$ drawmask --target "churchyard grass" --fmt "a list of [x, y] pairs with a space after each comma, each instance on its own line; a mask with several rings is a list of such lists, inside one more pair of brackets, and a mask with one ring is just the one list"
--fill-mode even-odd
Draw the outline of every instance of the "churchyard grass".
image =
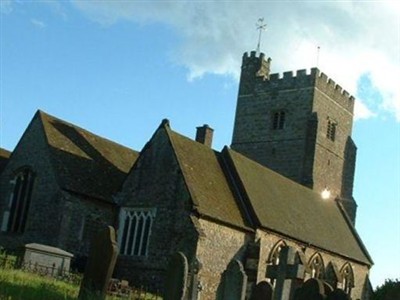
[[19, 270], [5, 269], [0, 269], [0, 299], [19, 299], [29, 300], [32, 299], [76, 299], [78, 294], [79, 287], [64, 282], [30, 273]]
[[[79, 286], [61, 281], [20, 270], [8, 269], [4, 269], [0, 268], [0, 300], [65, 300], [77, 299], [79, 292]], [[155, 297], [147, 293], [147, 297], [143, 295], [140, 299], [155, 299]], [[106, 300], [111, 300], [122, 299], [116, 297], [107, 296]], [[97, 299], [94, 295], [93, 300]]]

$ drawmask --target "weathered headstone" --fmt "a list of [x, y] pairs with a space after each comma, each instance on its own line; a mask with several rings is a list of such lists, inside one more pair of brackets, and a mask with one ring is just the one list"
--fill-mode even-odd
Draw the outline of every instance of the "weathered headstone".
[[221, 280], [222, 294], [217, 298], [224, 300], [244, 300], [246, 294], [247, 276], [245, 273], [243, 265], [240, 261], [236, 260], [232, 260], [228, 265], [222, 276]]
[[326, 299], [329, 300], [348, 300], [350, 299], [348, 295], [342, 290], [338, 289], [336, 289], [329, 293]]
[[255, 287], [253, 291], [252, 295], [250, 299], [253, 300], [272, 300], [273, 294], [273, 289], [272, 285], [268, 282], [264, 280], [262, 281], [260, 281]]
[[304, 277], [305, 268], [304, 265], [296, 263], [296, 252], [294, 248], [288, 246], [284, 246], [281, 250], [279, 256], [279, 264], [277, 265], [267, 267], [267, 277], [276, 280], [273, 299], [276, 300], [287, 300], [293, 298], [291, 296], [296, 288], [297, 282], [303, 279]]
[[79, 295], [79, 300], [94, 299], [105, 299], [106, 294], [109, 282], [111, 278], [115, 265], [118, 253], [118, 249], [115, 234], [114, 227], [108, 226], [102, 230], [92, 239], [91, 243], [89, 256], [84, 275], [81, 285]]
[[200, 262], [197, 258], [194, 258], [190, 265], [189, 271], [190, 275], [190, 292], [189, 290], [191, 300], [197, 300], [199, 297], [199, 292], [200, 292], [202, 288], [200, 283], [198, 279], [198, 274], [201, 268], [202, 268], [202, 264]]
[[165, 288], [163, 298], [165, 300], [181, 300], [185, 299], [187, 293], [187, 289], [188, 265], [188, 261], [186, 257], [181, 251], [173, 255], [170, 261], [166, 272], [165, 283]]
[[302, 287], [297, 290], [294, 297], [294, 300], [322, 300], [326, 298], [325, 290], [325, 286], [323, 281], [318, 279], [312, 278], [311, 278], [304, 283]]

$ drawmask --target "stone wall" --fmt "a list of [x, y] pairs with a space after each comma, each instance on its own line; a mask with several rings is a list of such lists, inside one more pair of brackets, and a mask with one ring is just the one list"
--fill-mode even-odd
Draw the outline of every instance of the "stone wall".
[[115, 205], [86, 197], [81, 195], [72, 194], [67, 192], [63, 192], [62, 199], [63, 205], [62, 209], [63, 213], [59, 224], [60, 230], [58, 241], [58, 247], [65, 250], [73, 253], [77, 256], [86, 256], [89, 254], [90, 244], [93, 237], [103, 228], [109, 225], [114, 226], [117, 210]]
[[215, 299], [220, 287], [222, 274], [226, 269], [232, 259], [243, 261], [246, 249], [246, 245], [252, 238], [253, 234], [248, 233], [224, 226], [204, 219], [199, 220], [201, 230], [203, 233], [199, 240], [197, 250], [197, 257], [203, 266], [199, 273], [199, 278], [202, 289], [200, 294], [202, 299]]
[[[263, 54], [258, 57], [253, 53], [249, 56], [244, 56], [243, 61], [241, 79], [237, 103], [235, 121], [231, 147], [235, 150], [285, 176], [299, 183], [319, 191], [326, 188], [330, 190], [332, 197], [337, 197], [344, 200], [350, 216], [354, 221], [356, 205], [352, 197], [356, 148], [351, 139], [354, 103], [354, 98], [345, 91], [332, 80], [315, 68], [308, 73], [304, 70], [299, 70], [295, 73], [286, 71], [282, 76], [274, 74], [262, 78], [257, 75], [257, 70], [265, 60]], [[275, 112], [285, 112], [285, 121], [282, 129], [273, 128], [273, 120]], [[336, 132], [334, 142], [327, 137], [328, 120], [336, 124]]]
[[155, 291], [163, 289], [163, 281], [169, 258], [178, 251], [184, 252], [189, 261], [195, 257], [198, 232], [192, 220], [191, 211], [192, 204], [185, 183], [165, 129], [160, 128], [152, 139], [144, 148], [133, 169], [126, 180], [121, 192], [116, 199], [122, 208], [155, 209], [156, 213], [151, 230], [147, 256], [137, 256], [119, 255], [116, 267], [115, 276], [122, 279], [126, 279], [138, 286], [143, 285]]
[[[304, 244], [278, 235], [273, 233], [269, 233], [258, 229], [256, 237], [260, 239], [260, 259], [258, 277], [258, 281], [265, 279], [265, 277], [268, 261], [272, 250], [277, 243], [282, 240], [289, 246], [294, 247], [299, 252], [304, 253], [305, 261], [308, 263], [313, 255], [318, 252], [322, 255], [325, 271], [330, 261], [338, 267], [339, 271], [346, 263], [350, 263], [354, 273], [354, 287], [352, 290], [351, 295], [352, 299], [356, 299], [367, 300], [368, 298], [367, 292], [369, 268], [365, 265], [328, 252], [309, 245]], [[306, 279], [310, 277], [309, 273], [306, 278]]]
[[55, 179], [50, 161], [49, 160], [46, 142], [41, 123], [37, 113], [34, 118], [19, 141], [6, 167], [0, 177], [0, 218], [3, 222], [4, 212], [10, 200], [10, 196], [14, 187], [10, 182], [21, 168], [27, 167], [33, 171], [35, 177], [28, 216], [24, 234], [16, 233], [0, 232], [0, 245], [7, 248], [15, 248], [27, 243], [33, 242], [56, 246], [59, 232], [59, 224], [62, 211], [61, 209], [62, 205], [60, 199], [61, 194]]

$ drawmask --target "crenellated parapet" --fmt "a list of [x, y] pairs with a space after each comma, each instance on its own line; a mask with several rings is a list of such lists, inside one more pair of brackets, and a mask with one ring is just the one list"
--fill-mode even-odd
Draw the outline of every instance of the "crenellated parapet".
[[315, 87], [335, 101], [340, 105], [348, 110], [353, 113], [354, 107], [355, 98], [351, 95], [344, 89], [338, 84], [324, 73], [317, 70], [315, 81]]
[[277, 73], [271, 74], [268, 79], [265, 78], [261, 79], [259, 78], [255, 87], [255, 92], [261, 92], [273, 89], [274, 91], [295, 89], [316, 88], [321, 92], [325, 94], [342, 106], [351, 112], [353, 112], [354, 106], [354, 97], [351, 95], [333, 80], [327, 76], [327, 75], [316, 68], [312, 68], [309, 70], [303, 69], [295, 71], [288, 71], [281, 74]]

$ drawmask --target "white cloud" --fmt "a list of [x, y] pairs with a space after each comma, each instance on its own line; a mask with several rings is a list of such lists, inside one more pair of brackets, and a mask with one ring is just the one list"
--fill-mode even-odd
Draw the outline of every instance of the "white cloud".
[[30, 20], [32, 24], [36, 27], [41, 29], [47, 26], [46, 25], [44, 22], [34, 18], [33, 18]]
[[[400, 75], [400, 7], [397, 1], [366, 2], [352, 1], [294, 1], [288, 2], [264, 1], [244, 2], [220, 1], [189, 2], [181, 1], [164, 2], [106, 1], [88, 1], [72, 0], [73, 5], [93, 20], [107, 27], [123, 19], [143, 24], [152, 23], [160, 23], [173, 27], [182, 38], [182, 42], [175, 50], [172, 56], [174, 62], [185, 66], [189, 69], [188, 79], [201, 78], [205, 73], [228, 74], [237, 78], [240, 70], [240, 58], [243, 52], [256, 48], [258, 34], [255, 28], [255, 23], [259, 17], [264, 17], [268, 25], [268, 31], [263, 35], [262, 50], [273, 59], [272, 72], [279, 72], [314, 67], [317, 60], [317, 46], [321, 47], [319, 58], [319, 68], [352, 94], [357, 95], [357, 83], [362, 74], [370, 73], [373, 86], [384, 96], [382, 103], [378, 103], [381, 111], [390, 111], [400, 122], [400, 94], [398, 82]], [[368, 108], [364, 99], [359, 99], [356, 112], [358, 118], [375, 115]]]

